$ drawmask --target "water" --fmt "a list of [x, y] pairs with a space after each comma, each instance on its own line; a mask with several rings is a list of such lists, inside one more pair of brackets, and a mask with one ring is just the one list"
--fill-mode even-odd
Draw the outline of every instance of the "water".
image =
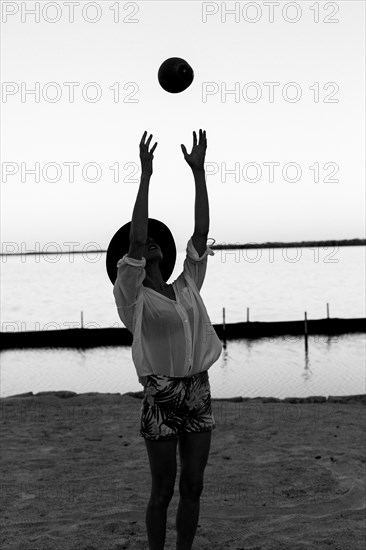
[[[333, 317], [365, 317], [365, 246], [332, 248], [265, 249], [218, 251], [208, 259], [208, 268], [201, 294], [213, 323], [222, 323], [222, 308], [226, 307], [226, 323], [246, 320], [246, 308], [250, 307], [250, 321], [266, 321], [303, 319], [305, 310], [309, 319], [326, 317], [326, 302]], [[220, 358], [209, 371], [212, 397], [247, 396], [276, 396], [339, 395], [364, 393], [365, 334], [330, 336], [312, 336], [309, 340], [309, 355], [305, 356], [303, 338], [267, 338], [253, 341], [241, 340], [229, 341]], [[80, 325], [80, 311], [84, 311], [84, 326], [95, 327], [123, 326], [117, 314], [111, 284], [105, 272], [105, 254], [89, 255], [2, 257], [1, 320], [2, 331], [62, 329]], [[1, 353], [1, 397], [17, 393], [64, 389], [80, 392], [123, 392], [141, 390], [132, 360], [130, 347], [100, 348], [80, 352], [75, 350], [9, 350]], [[182, 269], [185, 252], [179, 252], [171, 281], [178, 277]]]
[[[306, 359], [302, 338], [266, 338], [254, 341], [239, 340], [229, 341], [219, 360], [209, 370], [212, 397], [231, 397], [240, 395], [246, 397], [269, 396], [278, 397], [320, 395], [345, 395], [365, 393], [364, 367], [365, 347], [365, 335], [338, 335], [331, 338], [311, 336], [309, 340], [309, 351]], [[99, 348], [83, 351], [59, 349], [48, 350], [4, 351], [1, 355], [1, 397], [29, 391], [36, 393], [40, 391], [68, 390], [83, 393], [93, 391], [111, 393], [143, 390], [137, 379], [131, 356], [131, 350], [127, 347]]]

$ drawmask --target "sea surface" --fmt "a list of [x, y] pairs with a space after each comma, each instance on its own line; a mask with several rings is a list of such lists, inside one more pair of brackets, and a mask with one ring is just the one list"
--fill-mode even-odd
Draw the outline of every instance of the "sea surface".
[[[301, 320], [306, 310], [308, 319], [326, 318], [328, 302], [330, 317], [365, 317], [365, 288], [366, 246], [346, 247], [282, 248], [230, 250], [215, 250], [215, 256], [209, 256], [206, 276], [201, 293], [212, 323], [222, 323], [224, 307], [226, 323], [245, 321], [248, 313], [251, 321]], [[305, 354], [303, 337], [283, 337], [228, 341], [220, 358], [209, 370], [212, 397], [251, 396], [272, 396], [345, 395], [365, 392], [365, 333], [331, 336], [309, 336], [309, 351]], [[85, 254], [1, 256], [1, 331], [51, 330], [82, 326], [91, 328], [124, 326], [118, 316], [111, 285], [105, 269], [105, 253], [93, 252]], [[5, 396], [30, 391], [34, 392], [64, 389], [79, 392], [124, 392], [141, 390], [131, 356], [131, 347], [107, 347], [81, 351], [70, 349], [26, 350], [8, 350], [0, 353], [0, 396]], [[182, 271], [185, 252], [180, 250], [170, 282], [174, 281]]]

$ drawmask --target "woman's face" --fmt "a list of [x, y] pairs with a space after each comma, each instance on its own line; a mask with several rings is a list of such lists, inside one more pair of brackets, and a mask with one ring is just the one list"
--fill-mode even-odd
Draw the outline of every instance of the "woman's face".
[[157, 242], [152, 238], [148, 236], [144, 247], [143, 253], [143, 257], [145, 257], [146, 261], [150, 261], [155, 259], [159, 259], [160, 262], [163, 257], [163, 254], [161, 249]]

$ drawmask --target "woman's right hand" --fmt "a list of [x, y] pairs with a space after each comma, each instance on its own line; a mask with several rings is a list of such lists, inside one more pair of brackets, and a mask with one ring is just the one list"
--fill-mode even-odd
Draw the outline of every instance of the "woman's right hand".
[[150, 153], [148, 149], [152, 138], [152, 133], [145, 144], [145, 139], [148, 131], [145, 131], [140, 142], [140, 157], [141, 163], [142, 173], [149, 175], [153, 174], [152, 160], [153, 162], [153, 154], [157, 145], [156, 141], [154, 145], [150, 151]]

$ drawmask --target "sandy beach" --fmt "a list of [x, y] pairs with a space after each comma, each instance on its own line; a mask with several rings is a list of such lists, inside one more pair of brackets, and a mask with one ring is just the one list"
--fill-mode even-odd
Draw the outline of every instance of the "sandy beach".
[[[310, 550], [314, 549], [359, 550], [364, 548], [365, 524], [365, 431], [366, 395], [279, 400], [270, 398], [211, 400], [217, 426], [212, 435], [211, 451], [205, 473], [205, 485], [201, 500], [201, 509], [194, 550]], [[77, 394], [65, 391], [15, 396], [1, 399], [1, 549], [6, 550], [148, 550], [145, 526], [145, 509], [150, 495], [150, 472], [144, 441], [139, 435], [139, 418], [142, 393], [114, 394]], [[175, 550], [175, 517], [178, 501], [179, 456], [175, 492], [168, 513], [166, 550]]]

